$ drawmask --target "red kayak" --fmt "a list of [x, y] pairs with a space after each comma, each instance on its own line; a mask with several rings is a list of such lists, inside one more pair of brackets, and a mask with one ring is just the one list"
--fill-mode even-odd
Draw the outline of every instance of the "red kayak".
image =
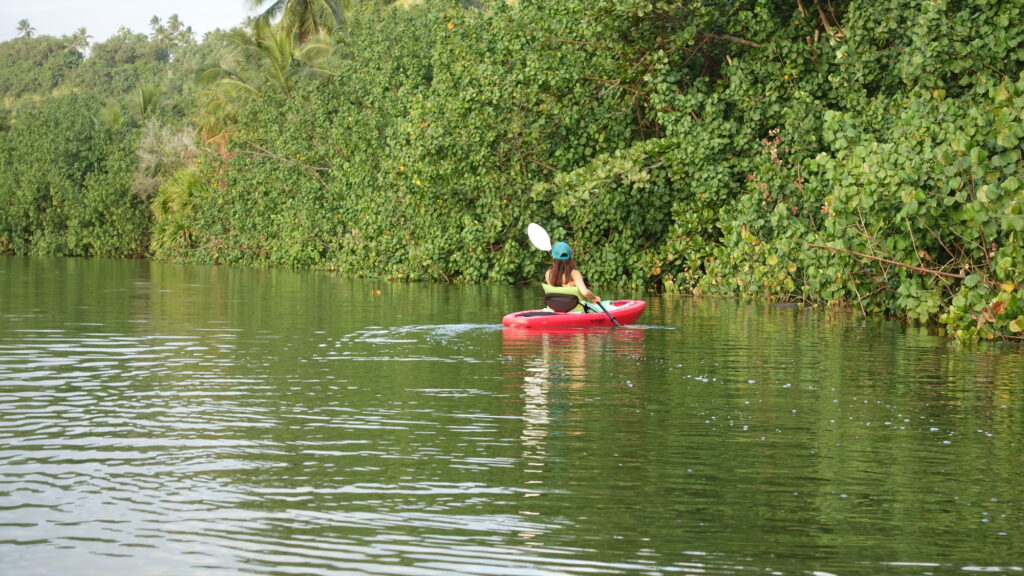
[[602, 302], [608, 312], [561, 313], [544, 310], [530, 310], [511, 313], [503, 317], [502, 324], [506, 326], [519, 327], [562, 327], [585, 326], [615, 326], [615, 321], [624, 326], [636, 322], [646, 307], [646, 302], [641, 300], [618, 300], [609, 302]]

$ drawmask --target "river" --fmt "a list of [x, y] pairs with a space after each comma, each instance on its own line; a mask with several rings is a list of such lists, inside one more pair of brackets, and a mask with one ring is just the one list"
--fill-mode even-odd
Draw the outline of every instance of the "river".
[[135, 261], [0, 257], [0, 573], [10, 575], [300, 574], [473, 575], [712, 574], [904, 574], [1021, 573], [1024, 566], [1024, 352], [1017, 344], [954, 345], [926, 328], [857, 316], [854, 312], [653, 296], [637, 327], [572, 330], [502, 329], [502, 314], [538, 305], [537, 287], [432, 285], [348, 279], [324, 272], [237, 269]]

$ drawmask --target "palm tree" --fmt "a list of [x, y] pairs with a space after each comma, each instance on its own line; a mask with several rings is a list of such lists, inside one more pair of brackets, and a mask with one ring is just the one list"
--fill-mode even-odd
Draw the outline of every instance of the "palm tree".
[[69, 38], [69, 44], [68, 49], [77, 51], [82, 54], [86, 52], [91, 42], [92, 36], [88, 34], [86, 28], [80, 26]]
[[266, 90], [274, 91], [289, 96], [299, 78], [314, 76], [331, 76], [331, 72], [319, 66], [331, 57], [336, 44], [327, 36], [321, 35], [309, 38], [306, 43], [300, 46], [293, 35], [282, 29], [257, 22], [251, 36], [241, 31], [235, 31], [229, 40], [232, 47], [225, 52], [225, 58], [220, 66], [204, 72], [203, 77], [207, 82], [235, 83], [252, 95], [257, 95]]
[[[352, 0], [246, 0], [250, 10], [264, 10], [257, 16], [257, 20], [268, 24], [273, 20], [277, 20], [286, 31], [297, 35], [300, 44], [319, 34], [330, 34], [344, 22], [343, 11], [350, 8]], [[261, 8], [270, 2], [266, 9]]]
[[173, 13], [168, 19], [168, 28], [171, 33], [175, 34], [185, 27], [177, 13]]
[[137, 86], [135, 106], [140, 118], [143, 119], [155, 115], [158, 109], [163, 92], [162, 86], [155, 84], [141, 84]]
[[149, 24], [153, 31], [150, 35], [150, 39], [157, 43], [159, 45], [167, 45], [169, 38], [169, 34], [167, 28], [163, 25], [161, 19], [155, 15], [151, 19]]
[[17, 26], [17, 30], [20, 35], [25, 38], [32, 38], [35, 33], [36, 29], [30, 25], [29, 20], [23, 19], [18, 22]]
[[177, 14], [172, 14], [167, 21], [167, 30], [176, 45], [184, 45], [194, 43], [194, 34], [190, 26], [185, 26]]
[[200, 95], [204, 108], [200, 124], [203, 137], [206, 141], [225, 141], [234, 123], [237, 112], [250, 99], [272, 91], [289, 97], [297, 82], [302, 78], [316, 76], [326, 77], [333, 73], [320, 66], [334, 54], [335, 45], [327, 35], [312, 36], [300, 47], [294, 35], [282, 28], [277, 28], [259, 20], [254, 23], [252, 36], [240, 30], [233, 30], [229, 38], [230, 45], [221, 64], [201, 72], [199, 83], [207, 88]]

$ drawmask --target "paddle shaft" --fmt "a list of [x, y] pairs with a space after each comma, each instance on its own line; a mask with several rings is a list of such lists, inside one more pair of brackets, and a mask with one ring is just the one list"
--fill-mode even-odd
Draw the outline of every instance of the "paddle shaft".
[[604, 310], [605, 314], [610, 318], [615, 325], [621, 328], [625, 326], [621, 325], [609, 311], [603, 307], [602, 306], [602, 310]]
[[625, 327], [619, 323], [611, 313], [604, 307], [599, 303], [595, 305], [600, 308], [616, 326], [621, 327]]

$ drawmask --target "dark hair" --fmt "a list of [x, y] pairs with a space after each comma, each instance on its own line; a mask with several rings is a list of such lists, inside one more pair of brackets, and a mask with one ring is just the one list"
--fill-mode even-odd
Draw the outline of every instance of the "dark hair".
[[551, 267], [547, 275], [551, 285], [557, 287], [562, 287], [569, 283], [572, 279], [572, 273], [576, 268], [573, 259], [564, 260], [553, 259]]

